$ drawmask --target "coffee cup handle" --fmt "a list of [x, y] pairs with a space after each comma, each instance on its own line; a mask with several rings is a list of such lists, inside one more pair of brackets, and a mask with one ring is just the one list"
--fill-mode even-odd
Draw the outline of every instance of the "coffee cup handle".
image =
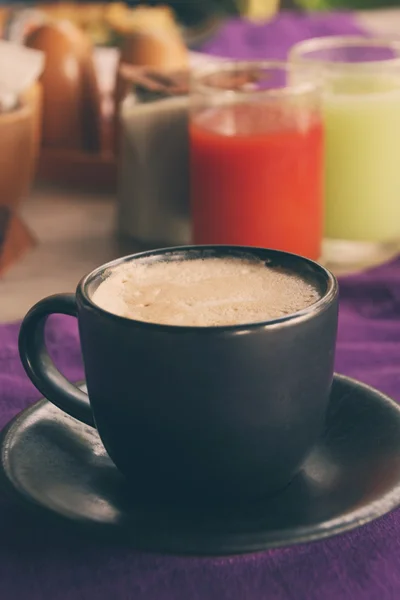
[[34, 385], [45, 397], [63, 411], [80, 421], [90, 426], [95, 426], [92, 412], [87, 394], [71, 383], [59, 372], [49, 355], [45, 342], [45, 325], [49, 315], [57, 313], [77, 317], [76, 299], [74, 294], [58, 294], [46, 298], [40, 301], [29, 310], [22, 323], [19, 335], [19, 353], [24, 369]]

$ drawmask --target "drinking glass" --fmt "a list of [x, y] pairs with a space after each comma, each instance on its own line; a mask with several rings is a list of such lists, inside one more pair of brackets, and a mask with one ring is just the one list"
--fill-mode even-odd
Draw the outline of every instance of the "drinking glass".
[[196, 71], [192, 80], [190, 94], [190, 176], [193, 242], [197, 244], [229, 244], [267, 247], [296, 253], [316, 260], [320, 258], [323, 224], [323, 128], [318, 84], [304, 76], [299, 83], [291, 83], [291, 68], [286, 63], [261, 61], [239, 62], [224, 61], [207, 65]]
[[322, 99], [326, 146], [325, 209], [325, 226], [324, 259], [334, 269], [343, 265], [361, 265], [373, 264], [386, 259], [398, 250], [400, 237], [400, 43], [359, 37], [335, 36], [327, 38], [311, 39], [293, 46], [290, 55], [293, 71], [294, 82], [301, 83], [305, 67], [312, 70], [323, 86]]

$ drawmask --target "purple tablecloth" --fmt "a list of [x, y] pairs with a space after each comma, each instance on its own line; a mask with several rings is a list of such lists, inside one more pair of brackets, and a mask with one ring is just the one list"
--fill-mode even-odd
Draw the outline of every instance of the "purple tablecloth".
[[[66, 526], [52, 527], [18, 509], [0, 493], [0, 600], [353, 600], [395, 600], [400, 598], [400, 510], [354, 532], [323, 542], [240, 557], [215, 559], [176, 558], [141, 554], [125, 548], [96, 544], [92, 541], [78, 538]], [[340, 329], [337, 356], [337, 370], [375, 386], [400, 401], [400, 260], [368, 273], [341, 281]], [[244, 25], [237, 21], [228, 24], [215, 40], [207, 44], [208, 52], [238, 57], [282, 57], [293, 42], [310, 36], [338, 33], [358, 33], [350, 15], [302, 17], [283, 15], [267, 26]], [[0, 426], [39, 396], [24, 374], [17, 355], [17, 324], [0, 326]], [[56, 361], [71, 380], [81, 379], [82, 374], [76, 324], [72, 319], [55, 317], [49, 327], [49, 343]]]
[[288, 13], [282, 12], [274, 20], [266, 24], [261, 25], [254, 23], [245, 23], [239, 19], [233, 19], [226, 24], [213, 39], [203, 45], [203, 51], [216, 56], [223, 56], [238, 59], [285, 59], [291, 46], [298, 42], [308, 38], [335, 35], [351, 35], [364, 34], [350, 13], [345, 12], [332, 14], [326, 13], [302, 14]]
[[[231, 558], [207, 559], [165, 557], [144, 554], [115, 546], [97, 545], [91, 540], [76, 536], [63, 525], [55, 529], [17, 508], [0, 493], [0, 600], [397, 600], [400, 596], [400, 510], [358, 530], [333, 539], [302, 546]], [[337, 370], [375, 386], [400, 401], [400, 259], [365, 274], [347, 278], [341, 281], [340, 331], [337, 352]], [[24, 375], [17, 354], [17, 324], [0, 326], [0, 426], [4, 425], [12, 416], [40, 396]], [[82, 375], [76, 323], [68, 317], [53, 317], [49, 327], [49, 345], [56, 361], [71, 380], [81, 379]]]

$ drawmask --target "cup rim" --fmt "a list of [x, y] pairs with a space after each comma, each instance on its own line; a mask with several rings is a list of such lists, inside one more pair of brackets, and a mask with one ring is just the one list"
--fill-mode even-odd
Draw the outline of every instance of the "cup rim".
[[[337, 280], [333, 273], [317, 262], [297, 254], [268, 248], [234, 245], [188, 245], [148, 250], [123, 256], [108, 262], [96, 268], [82, 278], [78, 284], [76, 292], [77, 298], [88, 308], [98, 314], [108, 318], [117, 323], [123, 323], [127, 326], [162, 332], [211, 334], [209, 333], [244, 333], [265, 328], [269, 329], [278, 326], [293, 325], [308, 320], [321, 313], [333, 302], [338, 295], [339, 288]], [[137, 259], [164, 255], [170, 253], [208, 251], [236, 252], [246, 254], [251, 254], [255, 257], [260, 258], [259, 254], [264, 253], [278, 257], [281, 256], [292, 257], [303, 262], [308, 265], [317, 273], [323, 276], [327, 284], [327, 288], [324, 294], [314, 303], [300, 310], [278, 318], [248, 323], [229, 325], [197, 326], [162, 324], [142, 321], [114, 314], [100, 307], [91, 298], [87, 288], [93, 281], [108, 270]]]

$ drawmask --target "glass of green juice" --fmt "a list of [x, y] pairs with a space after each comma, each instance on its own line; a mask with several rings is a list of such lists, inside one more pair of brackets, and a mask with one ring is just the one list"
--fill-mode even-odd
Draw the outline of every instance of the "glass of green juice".
[[324, 261], [337, 270], [380, 263], [396, 253], [400, 247], [400, 42], [349, 36], [333, 36], [307, 40], [296, 45], [291, 49], [290, 56], [293, 78], [299, 80], [304, 76], [304, 66], [318, 77], [323, 89], [323, 117], [325, 128], [325, 237], [323, 255]]

